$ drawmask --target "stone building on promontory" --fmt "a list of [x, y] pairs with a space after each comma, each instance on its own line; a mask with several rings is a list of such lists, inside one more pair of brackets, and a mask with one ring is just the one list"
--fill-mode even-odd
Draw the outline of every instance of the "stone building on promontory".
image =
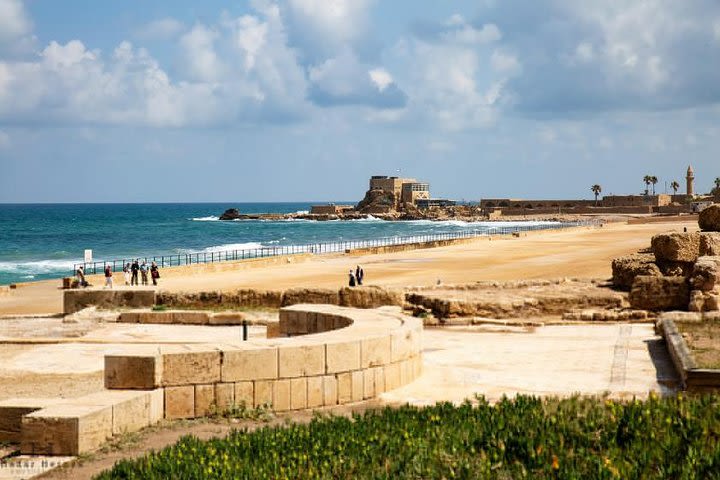
[[417, 205], [418, 200], [430, 200], [430, 191], [428, 183], [419, 182], [415, 179], [390, 176], [372, 176], [369, 183], [369, 189], [362, 200], [356, 205], [356, 210], [361, 213], [374, 214], [391, 213], [389, 212], [403, 210], [405, 205], [413, 206]]

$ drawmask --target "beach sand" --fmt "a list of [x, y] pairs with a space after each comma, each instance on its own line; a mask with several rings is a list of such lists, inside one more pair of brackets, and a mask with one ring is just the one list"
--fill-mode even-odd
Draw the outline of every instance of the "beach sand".
[[[392, 253], [357, 255], [336, 254], [315, 256], [290, 262], [233, 269], [224, 266], [222, 271], [213, 271], [214, 267], [199, 266], [163, 269], [159, 288], [171, 291], [233, 290], [238, 288], [283, 289], [295, 287], [315, 287], [338, 288], [346, 285], [348, 270], [359, 264], [365, 269], [365, 284], [399, 287], [433, 285], [440, 281], [446, 284], [470, 283], [481, 280], [513, 280], [568, 277], [585, 278], [609, 278], [611, 274], [611, 259], [649, 246], [651, 235], [671, 231], [698, 231], [696, 221], [636, 224], [612, 223], [599, 227], [583, 227], [564, 230], [531, 232], [517, 237], [510, 236], [481, 238], [457, 245]], [[59, 279], [21, 285], [9, 295], [0, 296], [0, 315], [17, 314], [54, 314], [62, 312], [62, 291]], [[102, 286], [102, 277], [90, 277], [92, 284]], [[116, 273], [114, 277], [116, 285], [122, 284], [122, 274]]]

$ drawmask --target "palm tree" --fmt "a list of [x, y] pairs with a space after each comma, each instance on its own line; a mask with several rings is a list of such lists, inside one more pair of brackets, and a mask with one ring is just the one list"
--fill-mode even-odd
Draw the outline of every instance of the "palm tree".
[[593, 184], [590, 189], [594, 193], [595, 197], [595, 206], [597, 206], [598, 200], [598, 196], [601, 192], [602, 191], [602, 187], [598, 184]]
[[651, 176], [650, 178], [650, 182], [652, 185], [652, 194], [655, 195], [655, 186], [658, 182], [658, 178], [655, 176]]
[[678, 182], [674, 180], [674, 181], [671, 182], [670, 186], [672, 189], [674, 193], [675, 196], [680, 186]]
[[649, 175], [645, 175], [643, 178], [643, 182], [646, 184], [645, 195], [647, 195], [649, 191], [649, 186], [651, 182], [652, 177]]
[[714, 181], [715, 187], [720, 190], [720, 177], [716, 177], [716, 179]]

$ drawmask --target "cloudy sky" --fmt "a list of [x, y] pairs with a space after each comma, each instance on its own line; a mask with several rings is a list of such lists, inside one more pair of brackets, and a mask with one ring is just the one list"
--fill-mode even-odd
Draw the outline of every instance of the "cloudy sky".
[[0, 0], [0, 202], [285, 201], [358, 200], [371, 174], [401, 174], [429, 181], [434, 195], [474, 201], [484, 197], [592, 198], [591, 184], [600, 183], [604, 193], [640, 193], [644, 174], [657, 175], [661, 192], [674, 179], [681, 183], [688, 164], [695, 166], [698, 190], [708, 191], [720, 171], [720, 3], [716, 0], [447, 0], [352, 0], [156, 1]]

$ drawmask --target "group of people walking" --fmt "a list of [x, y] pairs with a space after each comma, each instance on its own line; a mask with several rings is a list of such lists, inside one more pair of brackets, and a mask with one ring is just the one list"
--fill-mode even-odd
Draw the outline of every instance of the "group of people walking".
[[[150, 277], [154, 286], [157, 286], [160, 273], [157, 264], [153, 261], [149, 267], [145, 261], [141, 263], [136, 259], [132, 264], [128, 262], [123, 267], [123, 272], [125, 285], [132, 286], [140, 285], [140, 280], [143, 285], [148, 285], [148, 276]], [[111, 265], [107, 264], [104, 269], [105, 285], [106, 288], [113, 288], [113, 270]], [[86, 280], [83, 266], [81, 264], [76, 271], [78, 286], [83, 287], [90, 286]]]
[[132, 264], [128, 263], [123, 267], [123, 272], [125, 283], [125, 285], [135, 286], [139, 285], [138, 277], [140, 277], [143, 285], [148, 285], [148, 274], [150, 275], [153, 285], [157, 287], [157, 282], [160, 277], [159, 268], [154, 260], [148, 268], [146, 261], [140, 262], [136, 259]]
[[362, 268], [358, 265], [354, 271], [350, 268], [349, 275], [349, 286], [352, 287], [356, 286], [361, 286], [364, 278], [364, 272]]

